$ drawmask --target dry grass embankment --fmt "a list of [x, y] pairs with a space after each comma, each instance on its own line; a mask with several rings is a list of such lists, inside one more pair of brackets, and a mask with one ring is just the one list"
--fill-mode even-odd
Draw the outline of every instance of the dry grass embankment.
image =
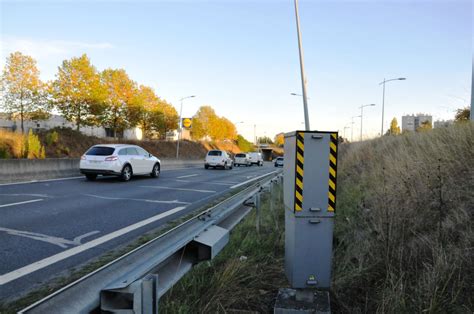
[[[85, 135], [75, 130], [67, 128], [56, 128], [51, 130], [38, 132], [38, 136], [45, 150], [45, 156], [48, 158], [78, 158], [91, 146], [99, 144], [105, 144], [122, 143], [138, 145], [160, 158], [175, 158], [176, 154], [176, 142], [165, 141], [161, 140], [126, 140], [122, 139], [116, 140], [108, 138], [108, 139]], [[221, 149], [236, 153], [240, 152], [239, 147], [233, 141], [211, 142], [198, 142], [183, 140], [180, 144], [180, 158], [185, 159], [199, 159], [203, 158], [209, 149]], [[20, 158], [24, 157], [25, 137], [18, 133], [0, 130], [0, 158]]]
[[338, 198], [335, 239], [333, 302], [337, 311], [352, 313], [374, 312], [387, 313], [412, 313], [417, 312], [440, 313], [471, 313], [473, 309], [474, 251], [473, 208], [474, 210], [474, 123], [466, 124], [420, 133], [414, 133], [393, 137], [388, 137], [351, 145], [341, 145], [338, 174]]

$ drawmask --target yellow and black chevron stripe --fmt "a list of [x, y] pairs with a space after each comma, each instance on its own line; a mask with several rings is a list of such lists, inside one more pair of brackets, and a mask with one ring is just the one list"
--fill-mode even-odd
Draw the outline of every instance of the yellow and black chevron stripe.
[[295, 211], [301, 211], [303, 208], [303, 188], [304, 166], [304, 132], [297, 132], [296, 137], [296, 162], [295, 191]]
[[337, 155], [338, 137], [338, 133], [330, 133], [330, 142], [329, 165], [329, 180], [328, 203], [328, 212], [334, 212], [336, 207], [336, 189], [337, 167]]

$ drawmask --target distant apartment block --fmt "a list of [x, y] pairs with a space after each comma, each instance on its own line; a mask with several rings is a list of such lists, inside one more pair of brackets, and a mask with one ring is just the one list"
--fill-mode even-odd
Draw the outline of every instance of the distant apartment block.
[[439, 128], [448, 127], [453, 124], [454, 124], [454, 120], [438, 120], [434, 122], [433, 127], [435, 128]]
[[432, 124], [432, 117], [431, 115], [423, 114], [418, 114], [416, 115], [408, 115], [402, 116], [402, 131], [416, 131], [421, 125], [423, 123], [430, 122], [428, 123]]
[[[76, 125], [64, 119], [64, 117], [57, 115], [51, 115], [49, 119], [33, 121], [29, 120], [24, 121], [24, 126], [25, 132], [29, 132], [30, 128], [34, 131], [47, 130], [57, 127], [76, 129]], [[6, 129], [10, 131], [21, 131], [21, 124], [19, 119], [12, 119], [8, 114], [0, 113], [0, 129]], [[111, 129], [102, 127], [81, 127], [80, 132], [86, 135], [100, 137], [98, 138], [113, 137], [113, 133]], [[117, 133], [117, 137], [120, 138], [136, 140], [141, 140], [143, 136], [141, 128], [135, 127], [137, 128], [127, 129]]]

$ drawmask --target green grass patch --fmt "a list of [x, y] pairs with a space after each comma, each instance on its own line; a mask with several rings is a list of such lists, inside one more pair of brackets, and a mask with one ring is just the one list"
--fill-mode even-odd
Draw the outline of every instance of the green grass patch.
[[280, 195], [275, 200], [273, 212], [270, 208], [270, 200], [269, 193], [263, 194], [260, 216], [260, 233], [256, 229], [256, 213], [254, 209], [232, 232], [229, 243], [215, 259], [199, 264], [179, 281], [160, 301], [160, 313], [220, 313], [238, 311], [250, 311], [264, 313], [272, 312], [275, 298], [280, 287], [288, 286], [284, 273], [284, 211], [281, 194], [282, 190], [280, 186], [274, 190], [275, 195]]

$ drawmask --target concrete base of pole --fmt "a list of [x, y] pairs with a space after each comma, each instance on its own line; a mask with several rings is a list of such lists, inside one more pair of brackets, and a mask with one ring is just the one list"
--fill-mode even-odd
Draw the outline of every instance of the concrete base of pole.
[[302, 289], [280, 288], [277, 297], [274, 308], [274, 314], [287, 314], [308, 313], [327, 314], [331, 313], [329, 292], [320, 290]]

